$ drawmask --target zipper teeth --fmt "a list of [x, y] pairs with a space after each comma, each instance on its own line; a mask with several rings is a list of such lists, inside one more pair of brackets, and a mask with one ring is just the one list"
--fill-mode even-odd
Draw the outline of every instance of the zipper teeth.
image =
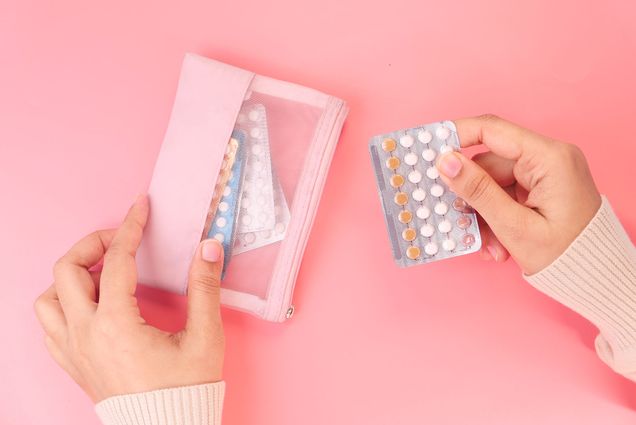
[[324, 115], [325, 121], [331, 121], [331, 124], [322, 131], [324, 135], [320, 138], [327, 138], [326, 142], [323, 146], [320, 159], [316, 167], [311, 174], [313, 182], [311, 189], [311, 196], [308, 202], [308, 207], [310, 207], [314, 204], [313, 208], [304, 208], [305, 213], [302, 219], [302, 225], [299, 229], [307, 229], [304, 232], [301, 230], [292, 252], [293, 256], [289, 262], [283, 263], [284, 268], [287, 273], [283, 284], [279, 286], [279, 290], [275, 291], [275, 297], [280, 302], [276, 316], [274, 319], [278, 321], [283, 321], [291, 303], [291, 293], [293, 289], [299, 269], [299, 265], [309, 234], [309, 228], [308, 218], [312, 222], [315, 217], [318, 201], [321, 194], [317, 194], [316, 185], [320, 184], [323, 188], [326, 181], [326, 174], [320, 183], [316, 177], [326, 165], [332, 159], [338, 139], [333, 133], [337, 125], [341, 124], [344, 119], [345, 109], [345, 105], [343, 101], [330, 98], [330, 103], [327, 107], [326, 114]]

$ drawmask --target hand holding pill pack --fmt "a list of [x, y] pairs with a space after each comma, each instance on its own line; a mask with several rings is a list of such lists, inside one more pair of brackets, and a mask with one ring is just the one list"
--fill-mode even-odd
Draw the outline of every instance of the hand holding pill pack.
[[375, 136], [370, 140], [369, 147], [394, 258], [397, 264], [404, 267], [432, 262], [478, 251], [481, 245], [481, 239], [474, 210], [462, 199], [451, 192], [440, 177], [434, 161], [440, 155], [460, 148], [459, 141], [454, 123], [445, 121]]

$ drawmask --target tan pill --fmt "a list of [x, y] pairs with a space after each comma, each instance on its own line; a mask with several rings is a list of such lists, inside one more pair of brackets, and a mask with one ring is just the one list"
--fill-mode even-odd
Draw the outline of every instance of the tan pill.
[[398, 205], [402, 206], [407, 204], [408, 200], [408, 196], [406, 193], [402, 192], [398, 192], [395, 196], [394, 198], [394, 202]]
[[405, 181], [404, 177], [402, 175], [398, 174], [394, 174], [390, 179], [390, 184], [395, 188], [397, 188], [403, 185]]
[[382, 149], [387, 152], [391, 152], [395, 150], [397, 144], [395, 140], [390, 138], [386, 138], [382, 143]]
[[406, 210], [399, 212], [398, 218], [400, 222], [405, 224], [409, 223], [412, 219], [412, 214], [410, 211]]
[[421, 252], [419, 247], [414, 246], [410, 246], [406, 251], [406, 254], [408, 258], [414, 260], [418, 258], [419, 257]]
[[406, 228], [402, 233], [402, 235], [403, 239], [409, 242], [410, 242], [416, 239], [417, 233], [414, 228]]
[[400, 164], [400, 160], [396, 157], [391, 157], [387, 159], [386, 164], [386, 165], [389, 169], [394, 170], [398, 168]]

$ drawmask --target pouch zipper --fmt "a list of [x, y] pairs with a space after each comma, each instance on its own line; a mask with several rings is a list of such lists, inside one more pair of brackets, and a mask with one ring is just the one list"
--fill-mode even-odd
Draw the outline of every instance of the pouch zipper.
[[[321, 182], [317, 182], [317, 176], [321, 174], [321, 170], [329, 167], [339, 138], [340, 132], [348, 111], [345, 102], [339, 99], [330, 97], [321, 118], [322, 122], [317, 130], [316, 137], [308, 155], [321, 154], [321, 158], [317, 165], [304, 179], [312, 179], [314, 184], [310, 191], [309, 208], [304, 208], [305, 213], [301, 219], [303, 224], [299, 227], [304, 235], [297, 240], [293, 252], [293, 258], [288, 262], [284, 263], [275, 271], [272, 282], [279, 281], [278, 275], [285, 270], [284, 281], [273, 289], [268, 298], [268, 305], [265, 312], [266, 319], [281, 322], [292, 317], [295, 309], [292, 303], [292, 295], [302, 258], [313, 222], [326, 179], [327, 169], [324, 178]], [[275, 308], [274, 303], [280, 304], [274, 315], [269, 314], [270, 309]], [[331, 122], [330, 128], [319, 128], [326, 122]], [[338, 134], [334, 134], [334, 129], [338, 129]], [[320, 148], [321, 152], [311, 152]], [[311, 209], [311, 204], [315, 202], [315, 207]], [[315, 185], [320, 184], [320, 191]], [[324, 143], [317, 143], [324, 139]], [[312, 221], [307, 223], [308, 218]], [[319, 198], [314, 201], [315, 197]]]

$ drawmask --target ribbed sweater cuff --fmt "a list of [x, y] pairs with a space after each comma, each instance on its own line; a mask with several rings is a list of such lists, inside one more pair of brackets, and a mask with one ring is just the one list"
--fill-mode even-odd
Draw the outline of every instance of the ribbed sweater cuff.
[[165, 389], [133, 394], [110, 397], [98, 403], [95, 408], [98, 416], [104, 425], [219, 425], [221, 421], [225, 384], [221, 382], [190, 386]]
[[596, 340], [596, 347], [599, 357], [617, 372], [634, 379], [636, 371], [636, 251], [626, 232], [618, 220], [606, 198], [602, 197], [601, 207], [591, 221], [560, 257], [543, 270], [533, 275], [524, 277], [531, 285], [580, 314], [598, 327], [601, 333]]

